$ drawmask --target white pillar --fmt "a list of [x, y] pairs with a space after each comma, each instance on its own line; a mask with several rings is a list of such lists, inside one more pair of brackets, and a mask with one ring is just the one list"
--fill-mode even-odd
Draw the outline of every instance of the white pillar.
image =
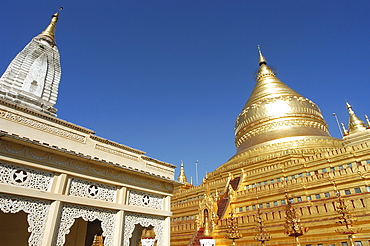
[[117, 212], [116, 217], [113, 238], [113, 245], [121, 246], [123, 241], [124, 225], [124, 210], [123, 212], [122, 210]]
[[170, 225], [171, 217], [166, 217], [164, 223], [164, 231], [163, 229], [164, 234], [163, 237], [164, 235], [163, 243], [164, 241], [164, 246], [171, 245], [170, 242]]
[[[170, 245], [170, 231], [171, 217], [166, 217], [164, 223], [164, 231], [163, 229], [164, 235], [164, 240], [163, 238], [164, 245]], [[166, 211], [170, 211], [171, 209], [171, 196], [168, 196], [164, 198], [164, 210]]]
[[[41, 246], [48, 246], [53, 245], [54, 240], [56, 233], [57, 227], [60, 217], [60, 211], [62, 206], [62, 202], [60, 201], [54, 201], [51, 205], [49, 211], [47, 220], [44, 233], [42, 242]], [[67, 181], [67, 175], [65, 174], [57, 174], [54, 176], [54, 180], [51, 188], [51, 192], [57, 194], [62, 194], [64, 193]]]
[[[124, 225], [124, 213], [126, 213], [122, 210], [121, 210], [117, 212], [116, 217], [114, 231], [113, 241], [113, 245], [121, 246], [123, 241]], [[125, 187], [122, 187], [117, 189], [116, 202], [119, 204], [124, 204], [126, 199], [126, 192], [127, 192]]]

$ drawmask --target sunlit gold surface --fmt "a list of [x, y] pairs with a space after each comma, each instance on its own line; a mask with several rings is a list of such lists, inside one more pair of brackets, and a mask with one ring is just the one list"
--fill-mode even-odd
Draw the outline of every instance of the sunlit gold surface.
[[277, 78], [274, 73], [266, 64], [266, 60], [259, 48], [259, 63], [260, 67], [256, 79], [257, 83], [242, 111], [237, 118], [235, 126], [235, 142], [238, 154], [259, 144], [278, 139], [282, 140], [293, 137], [310, 137], [314, 136], [320, 138], [330, 138], [325, 120], [324, 120], [320, 110], [315, 103], [310, 100], [305, 98], [282, 82]]
[[100, 235], [94, 235], [94, 237], [93, 244], [90, 246], [104, 246], [103, 237], [102, 235], [98, 236]]
[[346, 105], [350, 116], [348, 124], [348, 129], [349, 133], [352, 133], [366, 130], [366, 128], [364, 122], [358, 118], [352, 109], [352, 106], [347, 102], [346, 101]]
[[[198, 186], [184, 186], [176, 188], [171, 204], [173, 215], [171, 226], [171, 246], [196, 245], [207, 217], [212, 224], [210, 234], [218, 246], [224, 246], [232, 244], [245, 245], [271, 245], [297, 246], [301, 245], [339, 245], [343, 242], [349, 242], [353, 245], [354, 239], [346, 234], [355, 232], [355, 241], [361, 241], [365, 246], [370, 238], [370, 216], [363, 216], [369, 213], [370, 203], [368, 185], [370, 181], [370, 129], [347, 134], [341, 139], [332, 138], [328, 133], [326, 124], [318, 107], [311, 101], [303, 97], [280, 81], [266, 64], [266, 60], [260, 51], [259, 58], [260, 67], [255, 88], [239, 117], [235, 125], [237, 153], [225, 163], [206, 175], [208, 177]], [[348, 230], [341, 225], [336, 224], [338, 213], [336, 203], [338, 191], [342, 193], [354, 219], [358, 219], [361, 224], [362, 231]], [[230, 220], [238, 221], [237, 232], [244, 236], [238, 239], [239, 235], [233, 235]], [[338, 183], [338, 190], [333, 189], [329, 177], [335, 177]], [[350, 125], [354, 116], [350, 112]], [[356, 126], [362, 123], [356, 120]]]
[[266, 60], [263, 55], [260, 48], [260, 45], [258, 45], [259, 57], [259, 65], [264, 64], [266, 64]]
[[50, 23], [47, 27], [41, 34], [42, 35], [47, 36], [53, 40], [55, 39], [54, 35], [55, 35], [56, 24], [58, 20], [59, 13], [58, 12], [53, 15]]
[[185, 184], [189, 184], [187, 181], [187, 180], [184, 170], [184, 166], [183, 162], [181, 162], [180, 171], [178, 178], [178, 181]]

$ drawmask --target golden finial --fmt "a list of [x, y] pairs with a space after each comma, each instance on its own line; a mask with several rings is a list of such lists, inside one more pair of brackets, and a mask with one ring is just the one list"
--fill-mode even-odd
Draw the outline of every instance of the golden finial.
[[180, 172], [180, 173], [178, 177], [178, 181], [185, 184], [190, 184], [187, 181], [187, 180], [184, 169], [184, 164], [182, 160], [181, 159]]
[[259, 57], [259, 63], [260, 67], [262, 64], [266, 64], [266, 60], [261, 51], [261, 49], [260, 45], [258, 45]]
[[259, 57], [259, 65], [260, 67], [257, 73], [256, 78], [257, 82], [261, 80], [262, 78], [269, 77], [275, 77], [275, 75], [273, 71], [267, 66], [267, 63], [265, 58], [262, 53], [260, 45], [258, 45]]
[[54, 41], [55, 37], [54, 38], [56, 26], [57, 20], [58, 22], [59, 13], [63, 8], [64, 7], [60, 7], [58, 11], [54, 15], [53, 13], [51, 21], [47, 28], [40, 34], [46, 36], [50, 38]]
[[353, 132], [366, 130], [366, 129], [365, 125], [363, 121], [359, 119], [352, 109], [352, 107], [346, 100], [346, 106], [348, 110], [349, 116], [348, 129], [349, 133], [353, 133]]

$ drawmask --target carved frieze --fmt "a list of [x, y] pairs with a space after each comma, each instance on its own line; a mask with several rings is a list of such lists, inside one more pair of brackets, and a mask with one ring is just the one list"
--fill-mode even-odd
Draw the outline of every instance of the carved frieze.
[[0, 139], [0, 152], [6, 153], [6, 155], [21, 156], [31, 160], [35, 160], [40, 164], [45, 164], [60, 167], [64, 166], [75, 170], [79, 172], [83, 171], [88, 174], [98, 175], [105, 178], [113, 179], [133, 185], [143, 187], [148, 187], [168, 192], [172, 192], [174, 188], [172, 184], [153, 179], [149, 176], [143, 176], [128, 172], [126, 171], [129, 168], [121, 167], [117, 164], [112, 167], [112, 163], [104, 166], [104, 163], [101, 165], [93, 163], [90, 161], [78, 160], [64, 155], [64, 156], [45, 151], [40, 150], [23, 145], [11, 143]]
[[10, 195], [0, 194], [0, 210], [4, 213], [17, 213], [23, 211], [28, 214], [27, 219], [29, 225], [28, 230], [30, 232], [30, 236], [28, 240], [28, 246], [38, 246], [42, 244], [42, 240], [44, 233], [45, 228], [48, 214], [50, 206], [50, 202], [42, 200]]
[[72, 178], [71, 183], [69, 191], [69, 195], [80, 197], [89, 198], [105, 201], [110, 202], [114, 202], [114, 200], [116, 192], [116, 187], [114, 186], [94, 182], [80, 179]]
[[159, 195], [152, 194], [144, 192], [134, 190], [130, 190], [129, 192], [128, 199], [128, 205], [138, 206], [152, 208], [162, 210], [163, 208], [163, 196]]
[[128, 158], [133, 160], [138, 161], [138, 157], [133, 155], [128, 154], [122, 151], [114, 150], [116, 149], [111, 148], [98, 144], [96, 144], [95, 147], [95, 149], [98, 149], [103, 151], [109, 153], [123, 157]]
[[153, 227], [155, 234], [155, 239], [157, 239], [157, 245], [160, 246], [165, 246], [164, 243], [164, 225], [165, 217], [149, 215], [140, 214], [127, 212], [126, 214], [125, 212], [125, 225], [123, 234], [124, 236], [123, 241], [123, 245], [125, 246], [129, 246], [130, 244], [130, 239], [134, 230], [136, 224], [140, 224], [141, 226], [146, 227], [153, 226]]
[[46, 132], [75, 141], [84, 143], [86, 141], [86, 137], [82, 135], [77, 134], [45, 123], [17, 114], [1, 109], [0, 112], [0, 118], [1, 118], [15, 122], [21, 124]]
[[18, 166], [0, 163], [0, 183], [11, 184], [11, 185], [22, 186], [28, 188], [44, 191], [48, 191], [52, 181], [53, 173], [41, 171], [33, 169], [29, 169], [24, 167], [18, 167]]
[[84, 206], [69, 204], [64, 204], [62, 211], [58, 229], [55, 241], [55, 246], [63, 246], [65, 243], [65, 237], [70, 231], [70, 229], [74, 223], [75, 219], [80, 218], [86, 221], [92, 221], [97, 220], [101, 221], [101, 226], [103, 231], [104, 243], [105, 246], [113, 246], [113, 240], [114, 226], [116, 215], [116, 211], [112, 210]]

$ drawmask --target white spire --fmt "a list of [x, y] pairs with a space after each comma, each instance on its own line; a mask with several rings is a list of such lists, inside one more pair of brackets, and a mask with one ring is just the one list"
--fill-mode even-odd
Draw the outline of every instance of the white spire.
[[[13, 102], [24, 107], [43, 112], [55, 116], [57, 111], [54, 107], [57, 99], [58, 89], [61, 73], [59, 52], [56, 46], [53, 38], [42, 33], [32, 39], [20, 53], [13, 59], [0, 79], [0, 99]], [[58, 15], [54, 13], [52, 20], [54, 31]], [[50, 30], [48, 33], [52, 33]]]

